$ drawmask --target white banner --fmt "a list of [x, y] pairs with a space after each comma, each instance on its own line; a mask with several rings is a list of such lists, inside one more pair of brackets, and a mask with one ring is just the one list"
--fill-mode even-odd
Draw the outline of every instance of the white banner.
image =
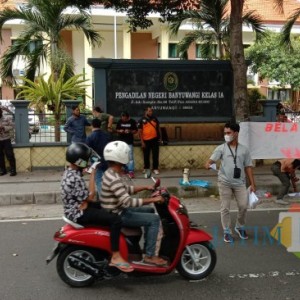
[[252, 159], [268, 159], [291, 158], [300, 158], [300, 132], [299, 123], [261, 122], [241, 122], [240, 125], [239, 142], [249, 148]]

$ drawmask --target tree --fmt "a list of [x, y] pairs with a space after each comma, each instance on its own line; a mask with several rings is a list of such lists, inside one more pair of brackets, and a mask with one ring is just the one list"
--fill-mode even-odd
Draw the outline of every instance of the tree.
[[[247, 119], [249, 114], [249, 106], [247, 100], [247, 67], [244, 55], [244, 51], [242, 33], [242, 26], [243, 22], [242, 18], [243, 12], [244, 0], [230, 0], [230, 44], [231, 62], [233, 70], [234, 84], [234, 106], [235, 118], [238, 122]], [[160, 0], [152, 1], [142, 0], [134, 2], [130, 1], [114, 0], [100, 2], [114, 7], [128, 12], [129, 16], [129, 21], [133, 31], [139, 24], [141, 28], [145, 28], [145, 19], [148, 13], [154, 11], [160, 13], [162, 16], [162, 21], [168, 20], [173, 18], [175, 14], [179, 14], [186, 10], [199, 8], [200, 0], [187, 0], [183, 1], [179, 0]], [[277, 2], [281, 0], [273, 0]]]
[[297, 103], [296, 94], [300, 89], [300, 40], [298, 37], [291, 40], [292, 49], [287, 49], [281, 44], [280, 35], [275, 33], [270, 32], [266, 38], [256, 43], [246, 50], [246, 56], [252, 63], [250, 66], [253, 72], [258, 73], [261, 79], [266, 78], [280, 82], [280, 87], [284, 88], [286, 85], [290, 85], [292, 91], [294, 91], [292, 99], [292, 106], [295, 110], [298, 105]]
[[[178, 45], [179, 54], [181, 58], [187, 56], [188, 49], [192, 43], [200, 42], [200, 50], [203, 58], [210, 59], [217, 58], [223, 59], [230, 56], [229, 43], [230, 32], [229, 29], [229, 20], [230, 16], [228, 13], [228, 5], [230, 0], [218, 0], [214, 1], [208, 0], [202, 0], [200, 4], [199, 10], [188, 10], [178, 14], [170, 24], [170, 29], [171, 33], [176, 35], [183, 24], [186, 23], [192, 24], [196, 29], [190, 32], [182, 39]], [[263, 34], [263, 28], [262, 21], [259, 16], [255, 11], [249, 11], [244, 14], [242, 19], [244, 24], [251, 26], [254, 31], [259, 35]], [[212, 47], [217, 43], [218, 52], [216, 56], [212, 53]]]
[[22, 90], [16, 96], [17, 99], [24, 98], [31, 101], [31, 106], [43, 106], [47, 105], [51, 107], [54, 113], [55, 123], [55, 141], [60, 141], [60, 125], [61, 115], [63, 104], [62, 100], [76, 99], [85, 95], [85, 89], [88, 85], [84, 83], [88, 81], [80, 78], [83, 78], [83, 74], [76, 75], [72, 77], [65, 81], [65, 76], [66, 66], [64, 65], [57, 79], [54, 78], [53, 72], [46, 82], [44, 75], [37, 77], [37, 79], [33, 81], [24, 77], [25, 84], [18, 87]]
[[[135, 1], [129, 0], [112, 0], [108, 1], [104, 0], [100, 1], [86, 0], [61, 0], [66, 5], [75, 5], [79, 7], [86, 8], [93, 4], [102, 4], [107, 8], [112, 7], [119, 11], [127, 12], [128, 20], [131, 30], [134, 31], [139, 27], [144, 29], [152, 25], [152, 21], [147, 19], [148, 14], [152, 12], [157, 12], [162, 16], [161, 20], [164, 21], [171, 19], [175, 15], [189, 9], [198, 9], [199, 7], [200, 0], [152, 0], [154, 1], [144, 0]], [[246, 78], [247, 66], [245, 61], [242, 34], [242, 19], [244, 0], [230, 0], [230, 42], [231, 62], [233, 70], [234, 82], [234, 104], [235, 118], [238, 120], [243, 120], [247, 118], [249, 112], [247, 100], [247, 83]], [[274, 0], [279, 6], [282, 6], [283, 0]]]
[[[61, 57], [66, 58], [63, 62], [67, 61], [66, 55], [62, 48], [61, 32], [66, 29], [73, 29], [82, 30], [89, 43], [93, 45], [100, 44], [101, 38], [99, 34], [95, 31], [92, 28], [88, 11], [79, 9], [80, 13], [76, 14], [74, 9], [73, 13], [68, 15], [63, 12], [69, 6], [65, 2], [57, 0], [29, 0], [28, 3], [21, 6], [17, 9], [5, 8], [0, 12], [0, 38], [2, 38], [2, 28], [7, 21], [18, 19], [24, 21], [25, 25], [25, 29], [21, 33], [14, 43], [10, 46], [1, 59], [0, 72], [2, 78], [13, 78], [12, 69], [13, 61], [22, 54], [26, 59], [25, 76], [33, 81], [36, 72], [46, 59], [50, 64], [51, 72], [56, 79], [62, 67]], [[67, 74], [72, 75], [72, 66], [67, 65]], [[34, 50], [31, 46], [34, 41]], [[59, 57], [60, 64], [56, 63]]]
[[240, 121], [247, 120], [249, 116], [249, 107], [247, 99], [247, 67], [245, 59], [244, 52], [242, 32], [242, 16], [243, 10], [244, 0], [231, 0], [230, 28], [230, 41], [231, 63], [233, 70], [234, 88], [234, 104], [235, 120]]

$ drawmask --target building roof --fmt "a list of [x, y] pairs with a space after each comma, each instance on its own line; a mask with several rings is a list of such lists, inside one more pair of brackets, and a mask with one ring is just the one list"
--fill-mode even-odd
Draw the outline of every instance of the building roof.
[[281, 23], [286, 21], [291, 14], [293, 14], [296, 9], [300, 9], [300, 1], [298, 0], [283, 0], [284, 4], [283, 6], [284, 12], [280, 13], [278, 9], [276, 9], [275, 2], [277, 1], [273, 0], [246, 0], [244, 5], [244, 9], [247, 10], [256, 10], [257, 12], [262, 18], [265, 22], [276, 23]]

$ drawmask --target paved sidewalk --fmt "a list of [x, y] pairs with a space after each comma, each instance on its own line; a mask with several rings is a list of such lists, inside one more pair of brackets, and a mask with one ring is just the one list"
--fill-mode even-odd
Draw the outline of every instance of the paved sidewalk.
[[[60, 181], [63, 170], [48, 169], [50, 170], [39, 170], [28, 173], [19, 173], [16, 177], [4, 176], [0, 177], [0, 220], [27, 218], [31, 219], [38, 218], [60, 218], [62, 215], [62, 207], [60, 197]], [[156, 176], [161, 179], [162, 186], [167, 187], [171, 193], [177, 195], [187, 205], [189, 212], [204, 212], [219, 211], [220, 203], [218, 196], [217, 181], [217, 176], [216, 171], [200, 169], [191, 169], [190, 179], [198, 179], [210, 181], [210, 186], [208, 189], [192, 187], [184, 187], [180, 186], [179, 181], [182, 177], [182, 170], [162, 170], [160, 175]], [[274, 195], [278, 194], [279, 182], [271, 173], [270, 166], [263, 166], [254, 168], [257, 189], [267, 191]], [[285, 206], [275, 204], [275, 195], [270, 198], [262, 198], [262, 203], [257, 209], [268, 209], [285, 208]], [[144, 178], [142, 172], [136, 172], [136, 178], [132, 181], [136, 185], [147, 185], [152, 184], [152, 180]], [[300, 203], [300, 198], [291, 198], [290, 201]], [[234, 200], [232, 203], [232, 209], [237, 209]]]

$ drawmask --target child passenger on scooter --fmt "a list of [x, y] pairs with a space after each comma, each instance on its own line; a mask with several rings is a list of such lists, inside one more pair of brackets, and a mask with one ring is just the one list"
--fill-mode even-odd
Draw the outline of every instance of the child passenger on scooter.
[[108, 163], [109, 168], [105, 172], [102, 179], [102, 188], [100, 198], [101, 206], [111, 213], [115, 213], [121, 216], [123, 225], [130, 227], [145, 227], [145, 252], [144, 263], [159, 266], [163, 266], [167, 265], [167, 261], [155, 255], [157, 237], [159, 232], [160, 220], [158, 215], [153, 213], [151, 207], [148, 211], [146, 207], [141, 207], [141, 206], [152, 203], [165, 201], [161, 195], [149, 198], [133, 198], [129, 195], [145, 190], [152, 190], [154, 186], [144, 186], [136, 187], [128, 185], [122, 178], [121, 175], [124, 167], [128, 164], [130, 148], [124, 141], [115, 141], [107, 144], [104, 150], [104, 158]]
[[63, 174], [61, 185], [61, 194], [64, 210], [64, 215], [70, 220], [76, 223], [83, 225], [110, 226], [110, 231], [112, 255], [109, 265], [117, 268], [124, 272], [132, 272], [134, 269], [121, 255], [119, 251], [119, 240], [122, 223], [121, 217], [113, 213], [108, 213], [105, 209], [101, 209], [100, 204], [94, 201], [95, 193], [95, 169], [92, 169], [89, 182], [89, 187], [88, 189], [83, 178], [83, 173], [93, 153], [96, 155], [91, 148], [82, 143], [73, 143], [67, 148], [66, 155], [66, 159], [70, 164]]

